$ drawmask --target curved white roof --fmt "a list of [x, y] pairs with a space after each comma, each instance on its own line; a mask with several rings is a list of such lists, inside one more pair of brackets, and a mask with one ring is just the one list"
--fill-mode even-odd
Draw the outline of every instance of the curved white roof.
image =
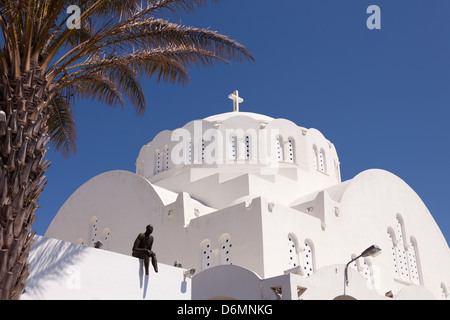
[[223, 113], [210, 116], [204, 119], [204, 120], [212, 122], [217, 121], [224, 121], [230, 118], [237, 116], [245, 116], [250, 117], [258, 121], [270, 121], [274, 120], [274, 118], [264, 115], [256, 113], [248, 112], [226, 112], [228, 113]]

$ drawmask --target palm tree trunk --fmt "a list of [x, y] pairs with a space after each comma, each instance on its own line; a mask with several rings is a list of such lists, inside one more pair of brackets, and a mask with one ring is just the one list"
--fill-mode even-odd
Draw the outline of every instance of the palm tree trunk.
[[31, 232], [32, 225], [36, 218], [35, 213], [39, 196], [46, 183], [44, 174], [50, 163], [43, 158], [48, 149], [44, 146], [48, 143], [47, 122], [49, 111], [46, 102], [48, 95], [44, 78], [40, 74], [39, 68], [32, 68], [28, 71], [22, 73], [20, 79], [3, 76], [0, 82], [0, 202], [0, 299], [5, 300], [19, 299], [26, 285], [26, 281], [29, 274], [29, 265], [27, 261], [35, 232]]

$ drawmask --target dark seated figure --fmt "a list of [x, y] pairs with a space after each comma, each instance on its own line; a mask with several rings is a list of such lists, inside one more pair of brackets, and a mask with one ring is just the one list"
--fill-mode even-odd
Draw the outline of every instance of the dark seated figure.
[[152, 251], [152, 247], [154, 239], [151, 235], [153, 231], [153, 225], [146, 225], [146, 233], [140, 233], [137, 237], [134, 243], [132, 251], [132, 256], [138, 258], [143, 259], [145, 268], [146, 275], [150, 274], [149, 273], [149, 261], [151, 257], [153, 267], [156, 273], [158, 272], [157, 261], [155, 253]]

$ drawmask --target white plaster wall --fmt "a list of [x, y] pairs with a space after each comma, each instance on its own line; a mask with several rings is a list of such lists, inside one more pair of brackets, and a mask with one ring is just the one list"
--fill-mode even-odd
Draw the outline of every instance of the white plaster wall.
[[189, 202], [184, 200], [180, 197], [173, 207], [173, 215], [169, 217], [163, 215], [154, 230], [160, 230], [161, 234], [155, 235], [155, 239], [159, 238], [158, 243], [158, 258], [167, 263], [172, 263], [176, 260], [180, 261], [184, 267], [195, 268], [200, 272], [202, 268], [202, 257], [201, 242], [208, 239], [211, 243], [212, 257], [212, 265], [216, 266], [220, 264], [220, 252], [221, 248], [220, 237], [225, 234], [230, 234], [232, 246], [230, 253], [231, 263], [245, 267], [257, 273], [263, 273], [262, 238], [262, 233], [259, 200], [253, 201], [247, 209], [244, 203], [237, 204], [229, 208], [203, 215], [191, 220], [188, 226], [183, 227], [181, 223], [184, 210], [192, 210], [188, 207]]
[[55, 217], [45, 235], [51, 237], [75, 243], [81, 237], [86, 240], [89, 235], [89, 221], [94, 214], [97, 218], [99, 231], [106, 227], [111, 231], [110, 240], [107, 249], [130, 256], [133, 243], [138, 233], [145, 231], [145, 226], [150, 223], [154, 226], [153, 236], [155, 240], [153, 249], [161, 263], [173, 265], [174, 261], [180, 261], [184, 267], [201, 269], [200, 245], [203, 240], [210, 239], [214, 252], [214, 266], [220, 263], [219, 237], [225, 233], [230, 233], [234, 244], [232, 252], [232, 260], [259, 272], [263, 271], [262, 254], [262, 243], [260, 209], [256, 200], [248, 209], [241, 203], [220, 211], [213, 210], [192, 199], [189, 194], [184, 192], [177, 194], [153, 185], [143, 178], [132, 173], [121, 171], [112, 171], [100, 175], [88, 181], [75, 192], [66, 202]]
[[[196, 300], [219, 299], [223, 300], [227, 299], [246, 300], [260, 300], [264, 298], [261, 289], [261, 280], [258, 275], [247, 269], [236, 266], [223, 265], [211, 268], [196, 275], [192, 281], [192, 299]], [[272, 293], [269, 297], [275, 300], [276, 296]]]
[[140, 300], [144, 299], [153, 300], [167, 299], [176, 300], [191, 299], [191, 279], [183, 276], [184, 269], [177, 268], [159, 263], [159, 272], [155, 273], [151, 267], [148, 277], [145, 275], [140, 259], [104, 250], [96, 249], [54, 239], [36, 236], [28, 261], [31, 266], [30, 275], [27, 281], [26, 292], [22, 295], [21, 300], [71, 300], [75, 299], [86, 300]]
[[[121, 170], [117, 170], [104, 173], [93, 178], [76, 190], [60, 209], [47, 230], [44, 236], [77, 243], [82, 239], [84, 244], [89, 245], [92, 239], [90, 231], [90, 221], [93, 216], [98, 218], [97, 234], [96, 239], [100, 240], [102, 232], [107, 227], [110, 231], [108, 248], [113, 251], [130, 255], [135, 238], [140, 233], [145, 231], [146, 225], [150, 224], [162, 211], [164, 205], [158, 194], [147, 180], [133, 173]], [[170, 192], [159, 190], [159, 192], [171, 193]]]
[[[197, 173], [203, 170], [202, 166], [196, 165], [179, 170], [164, 172], [165, 178], [153, 183], [156, 185], [174, 192], [187, 192], [194, 198], [211, 207], [218, 209], [225, 208], [243, 196], [252, 195], [262, 196], [282, 204], [287, 205], [300, 196], [336, 184], [337, 181], [330, 182], [330, 177], [320, 172], [307, 170], [301, 165], [283, 163], [270, 174], [261, 174], [260, 166], [242, 165], [236, 165], [232, 166], [222, 165], [212, 168], [208, 168], [206, 173], [201, 174]], [[212, 188], [215, 192], [211, 193]]]
[[[418, 286], [412, 286], [404, 289], [392, 298], [378, 293], [374, 290], [367, 287], [366, 282], [359, 272], [353, 269], [348, 269], [348, 285], [344, 286], [344, 273], [345, 265], [337, 264], [321, 268], [313, 275], [309, 277], [303, 277], [294, 273], [288, 273], [263, 279], [256, 274], [244, 268], [236, 266], [218, 266], [199, 273], [192, 280], [192, 300], [217, 299], [258, 300], [331, 300], [345, 297], [360, 300], [434, 300], [435, 298], [426, 288]], [[274, 293], [273, 288], [281, 289], [281, 297]]]
[[441, 298], [441, 283], [450, 284], [450, 251], [444, 236], [430, 213], [418, 195], [401, 179], [388, 171], [375, 169], [364, 171], [355, 177], [342, 196], [340, 222], [335, 226], [346, 225], [354, 231], [350, 233], [342, 233], [344, 244], [354, 243], [354, 239], [364, 239], [367, 244], [376, 243], [383, 249], [383, 253], [374, 259], [381, 269], [380, 289], [386, 291], [391, 290], [396, 293], [406, 287], [404, 283], [394, 280], [393, 273], [393, 266], [391, 258], [391, 244], [387, 236], [387, 228], [396, 226], [396, 217], [399, 213], [404, 220], [405, 240], [409, 243], [411, 236], [417, 240], [420, 270], [422, 277], [422, 284], [436, 297]]
[[314, 256], [317, 261], [317, 256], [321, 254], [328, 254], [329, 247], [330, 239], [328, 245], [321, 242], [325, 235], [321, 227], [321, 221], [317, 218], [281, 205], [276, 203], [270, 212], [268, 208], [269, 203], [263, 201], [262, 207], [263, 209], [262, 214], [263, 242], [264, 272], [260, 275], [264, 278], [271, 277], [282, 274], [285, 270], [290, 269], [289, 260], [288, 235], [291, 234], [295, 236], [299, 258], [296, 264], [302, 264], [301, 253], [304, 247], [304, 243], [306, 239], [311, 239], [315, 245], [316, 253]]
[[311, 276], [304, 277], [294, 273], [288, 273], [283, 275], [265, 279], [263, 281], [263, 288], [279, 286], [283, 286], [283, 299], [287, 299], [294, 300], [298, 299], [303, 300], [333, 300], [340, 296], [344, 295], [352, 297], [358, 300], [387, 300], [388, 298], [367, 287], [365, 280], [360, 273], [352, 269], [348, 269], [348, 275], [349, 283], [344, 287], [344, 276], [345, 264], [336, 264], [320, 268]]
[[[312, 196], [303, 208], [312, 207], [312, 212], [294, 210], [275, 204], [271, 213], [263, 207], [262, 217], [264, 252], [264, 272], [260, 275], [264, 278], [276, 276], [288, 268], [288, 233], [294, 234], [298, 242], [299, 263], [302, 264], [301, 252], [305, 238], [311, 240], [314, 247], [314, 259], [315, 269], [338, 263], [346, 263], [351, 260], [353, 254], [357, 255], [374, 243], [382, 248], [382, 252], [379, 256], [369, 259], [373, 265], [376, 291], [381, 295], [390, 290], [396, 294], [409, 285], [394, 279], [392, 265], [390, 244], [387, 235], [388, 226], [396, 227], [396, 216], [399, 212], [403, 218], [408, 240], [412, 235], [417, 240], [422, 278], [422, 283], [436, 298], [441, 296], [441, 283], [450, 283], [450, 253], [446, 242], [440, 230], [418, 195], [403, 181], [391, 173], [381, 170], [369, 170], [360, 174], [349, 182], [341, 185], [341, 193], [334, 187], [329, 190], [334, 199], [325, 191]], [[294, 208], [300, 209], [303, 207], [298, 205]], [[339, 210], [337, 215], [336, 206]]]

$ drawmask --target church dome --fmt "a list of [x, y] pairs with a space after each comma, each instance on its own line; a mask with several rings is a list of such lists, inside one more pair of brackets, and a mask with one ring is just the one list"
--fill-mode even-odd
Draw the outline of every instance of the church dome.
[[308, 170], [314, 170], [339, 179], [339, 163], [336, 151], [333, 144], [328, 140], [316, 129], [308, 129], [298, 126], [291, 121], [284, 119], [275, 119], [269, 116], [250, 112], [238, 112], [234, 111], [210, 116], [200, 120], [191, 121], [182, 127], [172, 131], [168, 130], [162, 131], [149, 143], [142, 147], [136, 163], [137, 174], [149, 178], [164, 177], [163, 173], [171, 169], [185, 167], [191, 165], [197, 166], [240, 165], [254, 165], [260, 167], [298, 167]]
[[[292, 185], [292, 191], [278, 197], [271, 196], [272, 199], [287, 203], [300, 195], [333, 185], [340, 182], [339, 161], [334, 145], [317, 130], [303, 128], [286, 119], [277, 119], [257, 113], [239, 111], [237, 107], [234, 111], [210, 116], [200, 120], [194, 120], [175, 130], [165, 130], [156, 135], [152, 141], [142, 147], [136, 162], [136, 173], [152, 183], [176, 192], [188, 192], [195, 195], [202, 182], [210, 187], [221, 185], [226, 181], [240, 177], [245, 185], [253, 184], [249, 180], [258, 178], [271, 181], [276, 188], [279, 184]], [[234, 195], [223, 203], [215, 203], [215, 207], [228, 205], [231, 201], [250, 194], [260, 195], [262, 191], [248, 190], [244, 192], [231, 191]], [[212, 206], [206, 199], [197, 198]], [[185, 189], [197, 188], [195, 191]]]

